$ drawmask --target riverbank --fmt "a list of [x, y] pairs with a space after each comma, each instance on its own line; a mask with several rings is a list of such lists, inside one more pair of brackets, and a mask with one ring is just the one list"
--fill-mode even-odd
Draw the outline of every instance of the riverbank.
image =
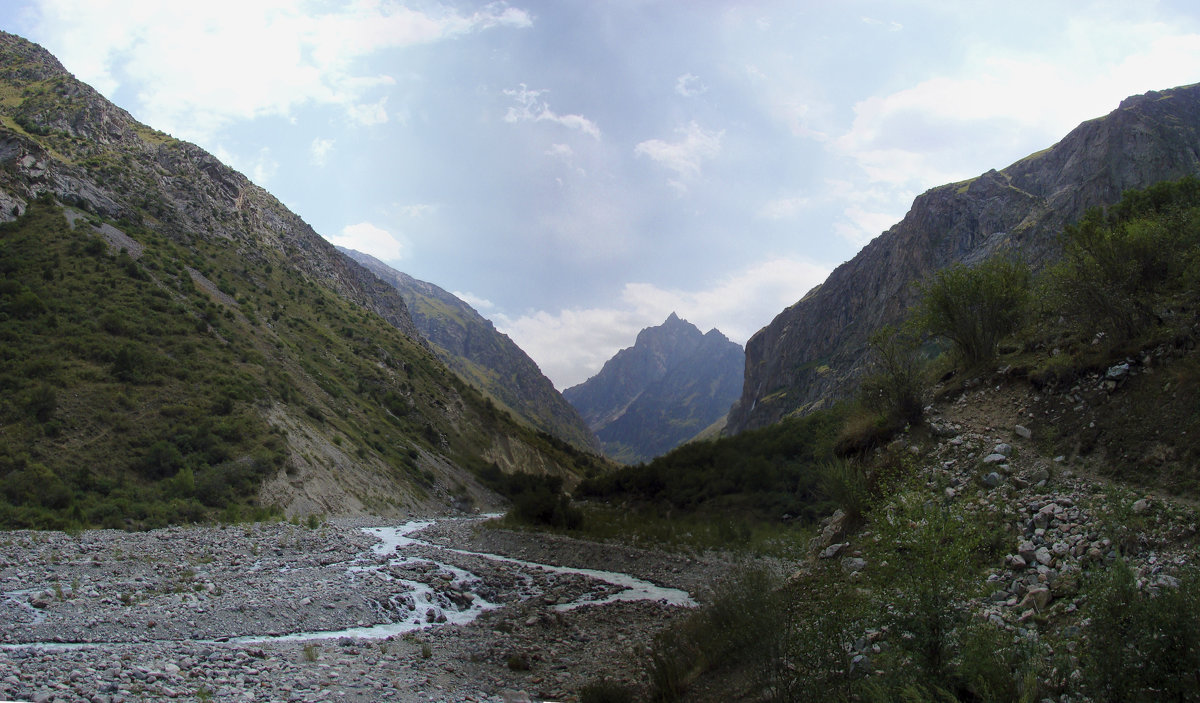
[[670, 604], [669, 592], [653, 592], [648, 599], [591, 605], [627, 591], [615, 581], [538, 565], [608, 570], [670, 588], [697, 589], [721, 571], [719, 560], [701, 564], [675, 555], [481, 527], [479, 521], [443, 519], [410, 536], [420, 540], [390, 551], [363, 521], [328, 524], [315, 529], [286, 523], [165, 529], [142, 533], [91, 530], [77, 536], [38, 532], [0, 532], [0, 698], [36, 701], [216, 700], [221, 701], [459, 701], [540, 700], [569, 700], [587, 683], [603, 678], [638, 686], [652, 636], [687, 609]]

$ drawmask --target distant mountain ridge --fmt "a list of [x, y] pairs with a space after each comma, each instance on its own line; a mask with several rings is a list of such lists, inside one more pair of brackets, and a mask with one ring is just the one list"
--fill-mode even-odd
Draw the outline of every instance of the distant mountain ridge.
[[592, 378], [563, 392], [563, 396], [577, 409], [595, 432], [609, 457], [629, 463], [647, 460], [662, 454], [691, 439], [724, 416], [730, 403], [739, 395], [744, 358], [742, 348], [715, 329], [703, 334], [695, 326], [672, 313], [662, 325], [641, 330], [633, 346], [620, 351]]
[[1200, 173], [1200, 87], [1193, 85], [1126, 98], [1111, 114], [1082, 123], [1058, 143], [1009, 166], [966, 181], [935, 187], [917, 198], [903, 220], [870, 242], [851, 260], [835, 269], [828, 278], [747, 341], [744, 389], [730, 413], [727, 433], [769, 425], [792, 413], [804, 413], [850, 393], [864, 365], [867, 341], [873, 330], [900, 319], [916, 300], [912, 283], [956, 262], [975, 263], [997, 252], [1010, 251], [1028, 260], [1035, 269], [1057, 256], [1059, 233], [1089, 208], [1117, 202], [1124, 191]]
[[566, 401], [532, 359], [514, 342], [468, 304], [440, 287], [414, 278], [365, 253], [339, 247], [341, 252], [360, 264], [400, 292], [415, 326], [441, 360], [470, 382], [476, 385], [498, 403], [535, 427], [585, 450], [600, 453], [600, 443], [575, 408]]

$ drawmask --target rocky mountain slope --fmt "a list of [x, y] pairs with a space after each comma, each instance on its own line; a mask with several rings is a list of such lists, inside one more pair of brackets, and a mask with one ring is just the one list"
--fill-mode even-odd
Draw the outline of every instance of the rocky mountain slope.
[[437, 356], [460, 376], [477, 386], [497, 403], [534, 427], [560, 438], [584, 450], [600, 453], [600, 443], [575, 409], [567, 402], [529, 356], [507, 336], [496, 330], [493, 324], [465, 302], [436, 285], [415, 279], [362, 252], [339, 248], [344, 253], [399, 291], [405, 302], [415, 325]]
[[1114, 203], [1125, 190], [1200, 172], [1200, 84], [1128, 98], [1109, 115], [1083, 123], [1059, 142], [1000, 171], [993, 170], [971, 180], [937, 187], [918, 197], [902, 221], [869, 243], [858, 255], [835, 270], [826, 281], [783, 312], [747, 342], [743, 393], [731, 410], [727, 431], [734, 432], [770, 424], [790, 413], [805, 412], [850, 392], [863, 366], [867, 339], [879, 326], [899, 320], [916, 298], [912, 283], [956, 262], [975, 262], [1001, 251], [1017, 252], [1036, 268], [1056, 255], [1063, 226], [1078, 219], [1087, 208]]
[[436, 359], [413, 324], [401, 295], [366, 269], [343, 256], [279, 201], [204, 151], [145, 126], [67, 73], [49, 53], [13, 34], [0, 33], [0, 220], [15, 220], [0, 240], [6, 280], [3, 318], [6, 359], [0, 452], [1, 494], [29, 520], [54, 518], [105, 524], [123, 514], [152, 525], [180, 518], [171, 512], [187, 507], [185, 520], [244, 501], [292, 513], [388, 513], [491, 500], [468, 469], [490, 466], [574, 476], [583, 458], [507, 418]]
[[696, 327], [672, 313], [662, 325], [641, 330], [633, 346], [619, 351], [592, 379], [564, 391], [563, 396], [578, 409], [600, 440], [608, 456], [626, 462], [642, 461], [664, 453], [695, 436], [721, 418], [739, 392], [743, 359], [742, 349], [715, 329], [703, 335]]

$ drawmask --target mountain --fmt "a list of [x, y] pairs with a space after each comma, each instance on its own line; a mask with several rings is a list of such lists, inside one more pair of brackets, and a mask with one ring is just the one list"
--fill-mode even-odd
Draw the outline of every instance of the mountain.
[[916, 300], [912, 283], [956, 262], [974, 263], [998, 252], [1011, 251], [1028, 260], [1035, 270], [1058, 255], [1060, 231], [1090, 208], [1115, 203], [1125, 190], [1145, 187], [1159, 181], [1200, 174], [1200, 84], [1127, 98], [1110, 114], [1081, 124], [1055, 145], [998, 171], [992, 170], [976, 178], [935, 188], [918, 197], [902, 221], [870, 242], [858, 255], [833, 271], [826, 281], [781, 313], [747, 342], [744, 387], [729, 416], [728, 433], [769, 425], [790, 414], [808, 412], [850, 392], [863, 367], [867, 340], [882, 325], [898, 321]]
[[744, 359], [742, 349], [715, 329], [703, 334], [696, 327], [672, 313], [662, 325], [641, 330], [633, 346], [620, 351], [604, 365], [599, 373], [583, 383], [566, 390], [563, 395], [580, 413], [599, 438], [608, 456], [629, 463], [646, 460], [664, 453], [697, 435], [724, 416], [730, 404], [739, 394]]
[[461, 376], [481, 389], [497, 403], [534, 427], [560, 438], [583, 450], [599, 453], [601, 449], [599, 442], [577, 411], [562, 396], [529, 356], [508, 337], [495, 329], [494, 325], [461, 299], [433, 284], [415, 279], [362, 252], [339, 248], [344, 253], [400, 292], [416, 327], [440, 359]]
[[15, 35], [0, 32], [0, 222], [0, 359], [0, 523], [32, 526], [144, 526], [224, 516], [433, 512], [452, 504], [497, 504], [476, 476], [517, 469], [560, 476], [570, 484], [593, 460], [516, 422], [439, 362], [417, 329], [399, 292], [339, 252], [271, 195], [199, 148], [144, 126], [72, 76], [47, 51]]

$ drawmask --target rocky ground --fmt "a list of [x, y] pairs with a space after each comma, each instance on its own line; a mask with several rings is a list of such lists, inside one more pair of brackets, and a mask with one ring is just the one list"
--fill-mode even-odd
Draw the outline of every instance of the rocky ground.
[[[0, 539], [0, 699], [39, 701], [109, 701], [206, 700], [231, 701], [481, 701], [572, 700], [586, 683], [602, 679], [640, 684], [647, 648], [656, 632], [687, 609], [655, 602], [621, 602], [565, 608], [566, 604], [606, 597], [622, 589], [583, 575], [554, 572], [463, 552], [493, 552], [526, 561], [627, 572], [665, 586], [699, 589], [725, 567], [719, 558], [704, 563], [654, 552], [483, 528], [478, 520], [442, 520], [418, 536], [429, 542], [408, 548], [405, 561], [372, 549], [381, 542], [358, 524], [341, 523], [312, 528], [284, 523], [212, 528], [175, 528], [143, 533], [92, 531], [81, 533], [7, 532]], [[427, 586], [435, 606], [420, 605], [402, 580]], [[460, 609], [482, 606], [483, 612], [469, 624], [453, 625]], [[408, 631], [369, 629], [384, 623], [401, 623]]]
[[[987, 573], [972, 611], [979, 617], [1024, 638], [1038, 638], [1053, 629], [1067, 641], [1076, 639], [1087, 618], [1082, 617], [1080, 589], [1090, 575], [1120, 557], [1135, 571], [1138, 587], [1147, 590], [1177, 587], [1180, 569], [1197, 562], [1198, 516], [1194, 502], [1154, 487], [1131, 488], [1129, 483], [1112, 481], [1113, 454], [1098, 443], [1089, 453], [1067, 448], [1047, 438], [1064, 427], [1091, 428], [1124, 417], [1134, 419], [1127, 387], [1139, 383], [1160, 386], [1162, 371], [1147, 355], [1084, 376], [1069, 386], [1040, 390], [1002, 370], [989, 378], [975, 379], [950, 391], [939, 387], [940, 398], [926, 410], [927, 426], [896, 440], [888, 450], [906, 453], [933, 495], [975, 517], [976, 524], [990, 526], [1004, 554]], [[812, 544], [817, 560], [835, 560], [850, 578], [872, 568], [863, 549], [874, 537], [869, 529], [846, 536], [836, 515]], [[859, 665], [869, 665], [872, 654], [880, 652], [879, 631], [856, 645]], [[1068, 659], [1079, 677], [1077, 653], [1071, 648]]]

